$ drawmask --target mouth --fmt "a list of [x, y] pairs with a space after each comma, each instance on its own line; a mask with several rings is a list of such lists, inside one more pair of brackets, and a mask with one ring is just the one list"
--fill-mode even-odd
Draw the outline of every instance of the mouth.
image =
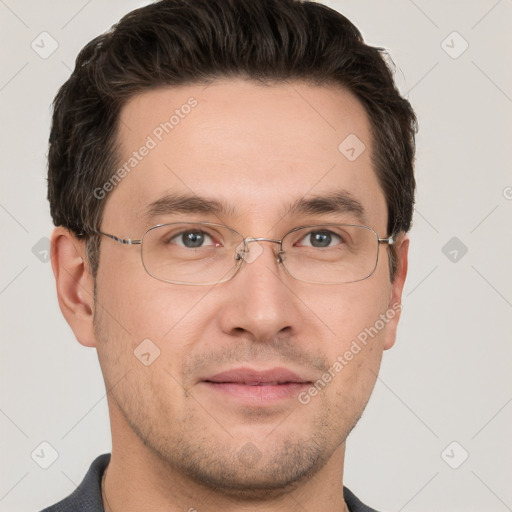
[[256, 370], [248, 368], [235, 368], [209, 377], [201, 381], [207, 388], [215, 393], [219, 393], [226, 397], [237, 399], [247, 404], [265, 404], [296, 397], [298, 393], [306, 387], [312, 385], [310, 381], [285, 368], [274, 368], [263, 370]]

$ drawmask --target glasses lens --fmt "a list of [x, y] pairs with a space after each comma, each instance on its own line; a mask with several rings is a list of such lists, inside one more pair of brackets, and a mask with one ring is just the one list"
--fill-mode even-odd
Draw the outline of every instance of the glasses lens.
[[288, 233], [283, 239], [283, 264], [290, 275], [299, 280], [319, 284], [343, 284], [363, 280], [370, 276], [375, 271], [378, 255], [378, 235], [370, 228], [362, 226], [348, 225], [320, 225], [300, 228]]
[[153, 227], [144, 234], [142, 245], [142, 260], [147, 272], [152, 276], [160, 280], [177, 284], [213, 284], [225, 281], [231, 278], [241, 264], [241, 260], [236, 259], [236, 249], [243, 241], [243, 237], [235, 231], [221, 225], [210, 223], [172, 223]]

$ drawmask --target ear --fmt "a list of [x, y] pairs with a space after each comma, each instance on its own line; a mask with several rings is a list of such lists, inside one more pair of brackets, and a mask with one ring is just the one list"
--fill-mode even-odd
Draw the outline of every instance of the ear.
[[67, 229], [62, 227], [56, 227], [52, 234], [51, 243], [51, 257], [52, 267], [55, 278], [59, 305], [63, 315], [73, 331], [77, 340], [83, 345], [89, 347], [96, 346], [93, 324], [94, 302], [94, 283], [86, 257], [85, 241], [79, 239]]
[[401, 313], [402, 306], [401, 302], [403, 289], [407, 273], [408, 265], [408, 259], [409, 239], [405, 233], [400, 235], [395, 243], [395, 247], [397, 259], [397, 267], [394, 279], [391, 285], [390, 296], [387, 316], [391, 319], [387, 325], [383, 348], [386, 350], [390, 349], [394, 344], [396, 339], [396, 333], [399, 320]]

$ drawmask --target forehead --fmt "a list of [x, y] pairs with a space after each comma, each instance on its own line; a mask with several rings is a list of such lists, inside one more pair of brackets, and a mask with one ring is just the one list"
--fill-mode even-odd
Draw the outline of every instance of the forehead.
[[107, 224], [112, 216], [118, 219], [116, 229], [141, 226], [149, 205], [169, 194], [190, 195], [218, 200], [227, 205], [225, 221], [244, 219], [253, 224], [261, 222], [271, 225], [283, 214], [283, 207], [305, 197], [341, 192], [362, 204], [370, 223], [386, 224], [385, 200], [373, 169], [370, 127], [365, 110], [352, 94], [340, 87], [307, 85], [303, 83], [282, 83], [275, 85], [264, 85], [242, 80], [217, 81], [208, 86], [194, 85], [157, 89], [135, 96], [121, 109], [118, 136], [120, 147], [119, 177], [107, 203], [104, 218]]

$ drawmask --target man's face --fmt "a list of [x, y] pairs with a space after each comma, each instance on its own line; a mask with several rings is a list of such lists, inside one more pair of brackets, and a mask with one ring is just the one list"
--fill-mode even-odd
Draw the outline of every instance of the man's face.
[[[390, 283], [387, 245], [380, 245], [377, 269], [370, 278], [347, 285], [318, 285], [293, 280], [276, 260], [277, 245], [266, 241], [250, 244], [256, 258], [244, 264], [232, 280], [216, 285], [189, 286], [165, 283], [147, 274], [141, 262], [140, 246], [123, 246], [103, 237], [96, 284], [95, 333], [99, 359], [108, 389], [114, 447], [120, 440], [142, 441], [165, 465], [217, 489], [269, 488], [290, 485], [314, 474], [329, 462], [342, 460], [345, 438], [359, 419], [373, 389], [383, 350], [392, 346], [398, 316], [396, 306], [404, 279]], [[384, 196], [372, 167], [370, 127], [364, 109], [350, 93], [339, 89], [298, 84], [264, 86], [244, 81], [225, 81], [209, 85], [159, 89], [136, 96], [121, 110], [119, 131], [123, 164], [151, 137], [156, 143], [108, 196], [101, 231], [136, 240], [152, 225], [185, 221], [206, 221], [228, 225], [245, 236], [278, 239], [297, 226], [325, 223], [361, 224], [355, 211], [288, 214], [289, 206], [298, 200], [337, 193], [362, 204], [365, 224], [386, 238], [387, 210]], [[166, 211], [164, 207], [149, 219], [146, 213], [150, 204], [172, 194], [192, 195], [226, 203], [230, 210], [218, 213]], [[243, 381], [246, 370], [260, 371], [280, 369], [259, 387]], [[355, 160], [351, 151], [340, 151], [339, 145], [352, 133], [367, 147]], [[144, 340], [151, 359], [157, 346], [161, 353], [148, 367], [133, 353]], [[219, 373], [239, 369], [237, 384], [213, 382]], [[169, 133], [156, 129], [178, 109], [181, 115]], [[285, 384], [279, 374], [284, 368], [294, 373], [303, 384]], [[329, 381], [315, 393], [310, 391], [317, 380]], [[192, 96], [198, 103], [191, 108], [182, 108]], [[363, 344], [361, 333], [372, 327], [371, 334]]]

